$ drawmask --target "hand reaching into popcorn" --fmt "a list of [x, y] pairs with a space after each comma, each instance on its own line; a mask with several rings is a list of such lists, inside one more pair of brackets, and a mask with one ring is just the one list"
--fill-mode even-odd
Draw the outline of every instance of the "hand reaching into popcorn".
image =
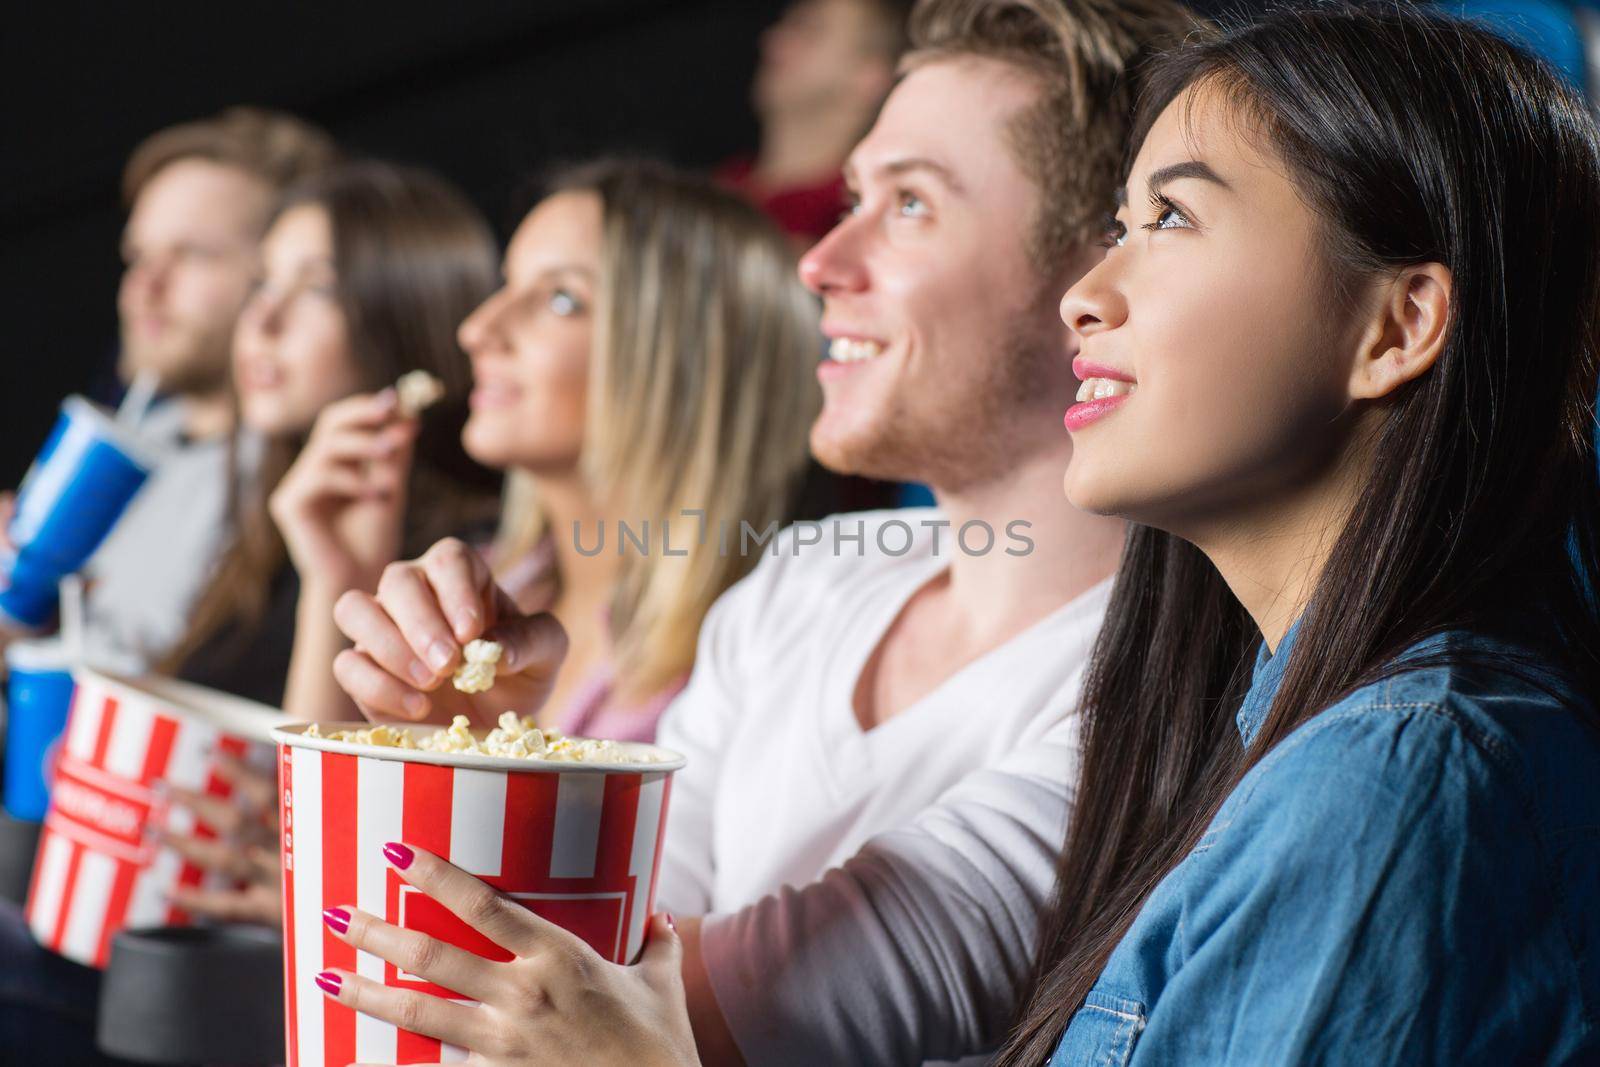
[[[335, 605], [334, 619], [355, 647], [340, 654], [333, 663], [336, 680], [370, 719], [448, 723], [459, 714], [483, 726], [492, 726], [506, 709], [533, 715], [547, 699], [567, 650], [566, 633], [551, 614], [524, 614], [496, 582], [481, 555], [453, 537], [437, 543], [418, 560], [391, 564], [379, 579], [375, 596], [355, 589], [344, 594]], [[464, 672], [464, 690], [451, 683], [457, 670], [469, 664], [464, 650], [471, 646], [477, 663]], [[470, 644], [483, 639], [503, 649], [497, 661], [491, 661], [492, 649]]]

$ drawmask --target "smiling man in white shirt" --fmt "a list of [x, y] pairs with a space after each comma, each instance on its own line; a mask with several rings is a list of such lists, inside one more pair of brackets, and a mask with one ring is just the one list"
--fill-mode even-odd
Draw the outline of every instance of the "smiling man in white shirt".
[[[1060, 486], [1072, 446], [1060, 422], [1079, 384], [1070, 369], [1074, 346], [1057, 313], [1058, 298], [1101, 253], [1092, 236], [1114, 186], [1129, 97], [1095, 81], [1115, 77], [1095, 55], [1130, 55], [1164, 14], [1169, 31], [1181, 19], [1175, 8], [1118, 9], [1098, 3], [957, 3], [920, 4], [906, 74], [845, 168], [856, 206], [801, 262], [802, 278], [823, 298], [832, 358], [818, 368], [826, 401], [811, 435], [814, 455], [832, 469], [931, 486], [937, 509], [838, 517], [816, 532], [797, 529], [707, 617], [691, 682], [663, 719], [660, 742], [690, 759], [673, 790], [658, 906], [682, 917], [691, 1010], [704, 1062], [913, 1064], [979, 1055], [1001, 1040], [1025, 975], [1070, 806], [1077, 765], [1076, 701], [1122, 543], [1122, 524], [1071, 509]], [[1076, 99], [1097, 125], [1075, 135], [1063, 115]], [[1076, 85], [1066, 75], [1068, 49], [1093, 76]]]

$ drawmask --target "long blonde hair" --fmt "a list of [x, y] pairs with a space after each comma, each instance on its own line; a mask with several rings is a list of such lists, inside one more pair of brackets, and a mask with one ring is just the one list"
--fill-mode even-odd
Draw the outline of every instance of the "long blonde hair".
[[[818, 304], [798, 281], [791, 246], [762, 214], [729, 192], [659, 164], [606, 160], [566, 172], [553, 182], [549, 192], [594, 192], [602, 202], [603, 238], [581, 470], [590, 485], [638, 534], [649, 521], [649, 551], [623, 551], [621, 574], [611, 602], [610, 623], [619, 700], [644, 699], [681, 679], [691, 667], [699, 628], [713, 601], [755, 564], [741, 553], [740, 522], [761, 530], [786, 517], [807, 459], [807, 434], [821, 402], [814, 372], [821, 350]], [[507, 480], [497, 557], [509, 563], [534, 550], [545, 536], [568, 536], [568, 531], [548, 531], [533, 475], [514, 471]], [[718, 542], [719, 521], [734, 531], [725, 550]], [[621, 551], [620, 530], [615, 539], [603, 551]], [[704, 525], [684, 512], [704, 511]], [[662, 520], [672, 521], [670, 547]]]

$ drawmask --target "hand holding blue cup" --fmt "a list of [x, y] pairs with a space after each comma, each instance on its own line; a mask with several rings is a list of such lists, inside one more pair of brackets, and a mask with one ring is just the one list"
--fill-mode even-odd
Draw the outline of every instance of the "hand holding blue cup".
[[4, 569], [4, 588], [0, 590], [0, 620], [22, 630], [42, 629], [55, 616], [59, 580], [81, 568], [105, 539], [154, 468], [155, 455], [133, 432], [79, 395], [64, 400], [60, 416], [45, 445], [22, 483], [8, 534], [14, 554]]
[[48, 807], [52, 758], [66, 722], [74, 688], [69, 654], [59, 640], [14, 643], [6, 650], [8, 714], [5, 741], [3, 787], [0, 792], [5, 812], [23, 822], [40, 822]]

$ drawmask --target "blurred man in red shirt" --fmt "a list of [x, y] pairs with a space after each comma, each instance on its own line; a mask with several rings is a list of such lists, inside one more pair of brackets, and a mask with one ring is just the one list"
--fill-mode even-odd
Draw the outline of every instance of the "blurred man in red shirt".
[[715, 173], [719, 181], [741, 192], [767, 212], [804, 249], [833, 228], [846, 204], [840, 169], [846, 156], [870, 125], [894, 81], [897, 61], [905, 46], [905, 26], [910, 4], [901, 0], [796, 0], [762, 36], [761, 55], [752, 89], [752, 103], [762, 128], [758, 153], [726, 161]]

